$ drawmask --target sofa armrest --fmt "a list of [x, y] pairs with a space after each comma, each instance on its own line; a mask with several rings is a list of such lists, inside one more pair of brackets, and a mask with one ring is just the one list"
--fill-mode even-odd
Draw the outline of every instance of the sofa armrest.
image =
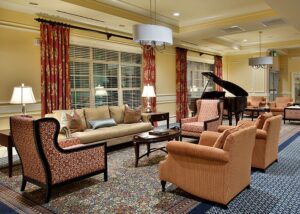
[[221, 149], [216, 148], [212, 147], [194, 144], [193, 144], [186, 142], [172, 141], [168, 143], [166, 147], [170, 155], [174, 154], [188, 157], [189, 158], [194, 158], [207, 160], [212, 161], [216, 161], [225, 163], [229, 161], [229, 153]]
[[217, 129], [218, 132], [221, 133], [228, 129], [232, 128], [235, 126], [223, 125], [219, 125]]
[[218, 137], [222, 134], [221, 133], [210, 131], [206, 131], [202, 132], [199, 142], [200, 145], [209, 146], [213, 146]]
[[246, 126], [251, 126], [255, 125], [255, 121], [243, 120], [239, 120], [241, 121], [238, 121], [237, 125]]
[[274, 102], [269, 102], [266, 104], [270, 107], [268, 108], [275, 108], [276, 107], [276, 103]]
[[60, 132], [63, 134], [65, 134], [66, 138], [70, 138], [71, 136], [71, 131], [67, 126], [63, 126], [62, 128], [61, 126]]
[[267, 137], [267, 132], [266, 131], [261, 129], [257, 129], [256, 132], [256, 139], [266, 139]]

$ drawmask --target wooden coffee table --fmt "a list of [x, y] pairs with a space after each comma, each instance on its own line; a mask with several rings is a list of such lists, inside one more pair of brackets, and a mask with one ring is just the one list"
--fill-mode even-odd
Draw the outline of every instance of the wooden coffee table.
[[[153, 142], [154, 143], [165, 141], [172, 140], [174, 139], [179, 140], [181, 133], [180, 129], [178, 128], [174, 128], [176, 129], [169, 129], [169, 133], [164, 135], [150, 135], [149, 132], [147, 132], [137, 135], [136, 134], [133, 138], [134, 147], [135, 151], [135, 168], [136, 166], [137, 168], [139, 159], [140, 159], [145, 156], [149, 156], [149, 154], [155, 151], [159, 150], [163, 151], [167, 153], [166, 148], [164, 147], [154, 148], [150, 148], [150, 146]], [[144, 154], [140, 156], [139, 151], [139, 149], [141, 144], [146, 144], [147, 146], [147, 152]]]
[[[270, 112], [270, 109], [267, 107], [259, 107], [255, 108], [254, 107], [250, 108], [245, 108], [244, 112], [245, 111], [247, 111], [251, 112], [251, 118], [252, 122], [254, 118], [254, 114], [255, 112], [258, 117], [259, 115], [259, 113], [264, 112]], [[243, 119], [243, 116], [242, 117]]]

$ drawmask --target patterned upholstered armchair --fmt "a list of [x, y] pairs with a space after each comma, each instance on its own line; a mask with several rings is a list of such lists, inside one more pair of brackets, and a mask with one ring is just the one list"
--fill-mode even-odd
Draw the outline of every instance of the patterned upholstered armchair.
[[198, 139], [203, 131], [208, 130], [213, 131], [217, 131], [217, 127], [222, 124], [223, 110], [223, 102], [219, 100], [206, 100], [202, 99], [204, 100], [198, 100], [196, 101], [197, 109], [197, 113], [194, 117], [181, 119], [180, 123], [181, 131], [181, 141], [183, 136], [184, 137], [194, 138]]
[[19, 156], [22, 164], [23, 176], [21, 191], [24, 191], [27, 181], [46, 189], [46, 203], [50, 200], [52, 186], [53, 187], [60, 184], [69, 182], [95, 175], [100, 173], [104, 173], [104, 180], [107, 181], [107, 160], [106, 143], [99, 143], [91, 145], [82, 145], [78, 138], [72, 138], [59, 142], [57, 140], [59, 129], [59, 124], [57, 120], [53, 118], [45, 118], [37, 120], [22, 116], [15, 116], [10, 118], [10, 125], [13, 141]]

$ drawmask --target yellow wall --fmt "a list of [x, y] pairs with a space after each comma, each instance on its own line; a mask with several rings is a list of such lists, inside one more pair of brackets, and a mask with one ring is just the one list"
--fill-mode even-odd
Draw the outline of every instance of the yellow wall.
[[[41, 91], [40, 86], [40, 46], [34, 44], [35, 39], [39, 39], [39, 24], [34, 20], [35, 16], [16, 12], [0, 8], [0, 83], [0, 130], [9, 128], [8, 117], [13, 114], [8, 110], [12, 107], [9, 102], [13, 87], [24, 83], [33, 87], [34, 95], [39, 103]], [[175, 49], [171, 47], [165, 51], [156, 53], [156, 61], [157, 77], [156, 81], [157, 93], [157, 110], [170, 112], [170, 116], [176, 115], [176, 74], [175, 63], [176, 65]], [[76, 30], [71, 30], [71, 38], [73, 36], [101, 41], [107, 41], [105, 35]], [[110, 42], [117, 44], [124, 44], [137, 47], [137, 45], [131, 41], [118, 38], [111, 38]], [[40, 117], [39, 105], [33, 104], [34, 108], [28, 105], [28, 109], [39, 109], [28, 113], [37, 118]]]
[[237, 55], [225, 56], [223, 62], [223, 75], [224, 79], [237, 84], [247, 91], [251, 95], [266, 95], [267, 91], [268, 78], [267, 73], [265, 69], [255, 69], [251, 68], [248, 64], [248, 59], [256, 54], [246, 54], [244, 55]]

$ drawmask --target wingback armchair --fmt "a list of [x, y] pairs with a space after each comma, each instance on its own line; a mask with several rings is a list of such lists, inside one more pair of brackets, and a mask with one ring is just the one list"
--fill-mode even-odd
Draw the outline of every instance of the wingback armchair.
[[198, 139], [203, 131], [208, 130], [213, 131], [217, 131], [217, 127], [221, 124], [222, 124], [223, 110], [223, 101], [219, 100], [208, 100], [202, 99], [204, 100], [198, 100], [196, 101], [197, 109], [197, 113], [194, 117], [186, 118], [181, 119], [180, 123], [181, 131], [181, 141], [183, 136], [184, 137], [194, 138]]
[[273, 114], [274, 115], [283, 115], [284, 113], [284, 108], [294, 104], [292, 103], [294, 103], [292, 98], [288, 97], [276, 97], [275, 101], [269, 102], [268, 101], [268, 105], [270, 109], [270, 110]]
[[[265, 116], [261, 115], [256, 121], [249, 121], [243, 120], [239, 121], [238, 125], [249, 126], [254, 125], [257, 127], [255, 141], [255, 145], [253, 151], [252, 158], [252, 162], [251, 166], [254, 168], [260, 169], [261, 171], [265, 171], [267, 167], [271, 165], [273, 162], [278, 160], [278, 149], [279, 137], [281, 126], [282, 117], [281, 115], [266, 117], [263, 119], [260, 118]], [[223, 125], [218, 127], [218, 131], [221, 132], [225, 131], [227, 129], [232, 128], [232, 126], [225, 126]], [[264, 121], [258, 121], [262, 119]]]
[[12, 138], [18, 154], [20, 158], [22, 166], [22, 172], [23, 178], [21, 187], [21, 191], [24, 191], [27, 181], [46, 189], [46, 202], [50, 201], [51, 191], [52, 187], [80, 179], [95, 175], [100, 173], [104, 173], [104, 180], [107, 181], [107, 160], [106, 143], [99, 143], [85, 146], [81, 144], [78, 138], [72, 138], [59, 142], [57, 141], [59, 130], [59, 122], [53, 118], [45, 118], [37, 120], [22, 116], [15, 116], [10, 118], [10, 125]]
[[206, 200], [216, 202], [222, 205], [227, 205], [237, 194], [250, 185], [251, 175], [251, 156], [254, 145], [256, 127], [251, 125], [251, 127], [240, 129], [226, 136], [224, 144], [222, 148], [217, 148], [215, 145], [221, 134], [216, 132], [206, 131], [202, 133], [199, 144], [195, 144], [184, 142], [172, 141], [167, 144], [168, 155], [166, 159], [160, 162], [159, 169], [159, 174], [162, 186], [162, 190], [165, 191], [166, 182], [170, 182], [182, 189], [194, 195]]

